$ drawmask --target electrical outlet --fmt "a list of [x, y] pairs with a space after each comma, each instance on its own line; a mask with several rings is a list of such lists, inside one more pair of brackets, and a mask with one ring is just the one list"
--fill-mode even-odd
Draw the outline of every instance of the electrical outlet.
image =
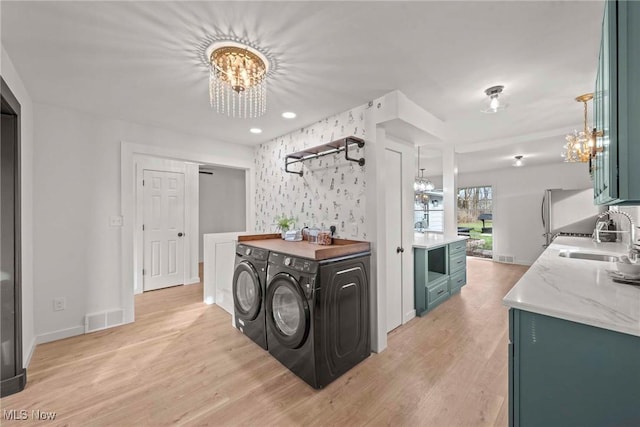
[[66, 299], [63, 297], [58, 297], [53, 299], [53, 310], [56, 311], [61, 311], [66, 309]]

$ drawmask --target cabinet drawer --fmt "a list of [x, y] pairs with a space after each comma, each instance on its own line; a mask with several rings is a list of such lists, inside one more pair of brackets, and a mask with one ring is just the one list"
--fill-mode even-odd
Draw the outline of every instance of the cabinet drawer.
[[451, 292], [454, 292], [458, 290], [463, 286], [466, 284], [466, 272], [467, 271], [463, 270], [458, 272], [451, 275], [449, 279], [450, 287]]
[[466, 270], [466, 253], [458, 253], [458, 254], [450, 256], [449, 261], [449, 274], [452, 274], [462, 270]]
[[428, 297], [427, 298], [428, 305], [429, 307], [440, 302], [445, 299], [449, 296], [448, 285], [448, 281], [443, 281], [443, 282], [435, 286], [427, 288]]
[[459, 241], [449, 244], [449, 254], [450, 256], [461, 253], [462, 252], [466, 252], [466, 240], [461, 240], [463, 241]]

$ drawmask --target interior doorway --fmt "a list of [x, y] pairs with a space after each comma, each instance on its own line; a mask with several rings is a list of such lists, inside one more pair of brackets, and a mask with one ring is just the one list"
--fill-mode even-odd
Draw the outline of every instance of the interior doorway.
[[1, 239], [0, 264], [0, 362], [1, 372], [0, 393], [2, 397], [21, 391], [26, 385], [26, 371], [23, 367], [22, 350], [22, 302], [21, 293], [22, 289], [21, 270], [21, 218], [20, 147], [20, 105], [2, 78], [1, 81], [1, 119], [0, 128], [1, 132], [0, 151], [0, 235]]
[[476, 186], [474, 187], [464, 187], [458, 189], [457, 208], [458, 234], [468, 236], [467, 245], [467, 255], [484, 258], [493, 258], [493, 191], [492, 186]]

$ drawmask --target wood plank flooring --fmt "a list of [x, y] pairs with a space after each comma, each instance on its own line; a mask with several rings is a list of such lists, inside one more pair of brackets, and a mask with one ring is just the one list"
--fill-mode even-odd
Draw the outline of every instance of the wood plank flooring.
[[[468, 258], [468, 285], [458, 294], [423, 318], [417, 318], [389, 333], [387, 351], [372, 356], [321, 391], [315, 391], [282, 366], [266, 352], [230, 326], [230, 315], [215, 305], [202, 304], [202, 285], [184, 286], [146, 293], [136, 297], [136, 323], [38, 346], [28, 369], [28, 382], [25, 391], [1, 400], [2, 410], [55, 411], [55, 420], [36, 424], [87, 426], [196, 425], [276, 425], [281, 426], [312, 425], [506, 426], [508, 410], [507, 393], [507, 362], [508, 316], [500, 300], [525, 271], [526, 267]], [[30, 425], [34, 420], [14, 422], [0, 419], [2, 425]]]

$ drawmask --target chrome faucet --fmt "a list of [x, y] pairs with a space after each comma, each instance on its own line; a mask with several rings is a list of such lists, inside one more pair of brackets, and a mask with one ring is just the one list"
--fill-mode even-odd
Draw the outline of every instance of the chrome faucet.
[[[605, 211], [598, 216], [596, 220], [596, 224], [593, 235], [594, 239], [597, 243], [601, 243], [599, 232], [602, 231], [610, 233], [629, 233], [629, 241], [628, 246], [629, 258], [635, 260], [640, 254], [640, 250], [634, 246], [635, 238], [635, 228], [633, 220], [631, 216], [625, 212], [619, 211]], [[626, 218], [629, 224], [629, 230], [618, 230], [614, 231], [610, 230], [602, 230], [598, 229], [598, 224], [600, 220], [605, 216], [609, 216], [610, 219], [612, 214], [616, 214]]]

